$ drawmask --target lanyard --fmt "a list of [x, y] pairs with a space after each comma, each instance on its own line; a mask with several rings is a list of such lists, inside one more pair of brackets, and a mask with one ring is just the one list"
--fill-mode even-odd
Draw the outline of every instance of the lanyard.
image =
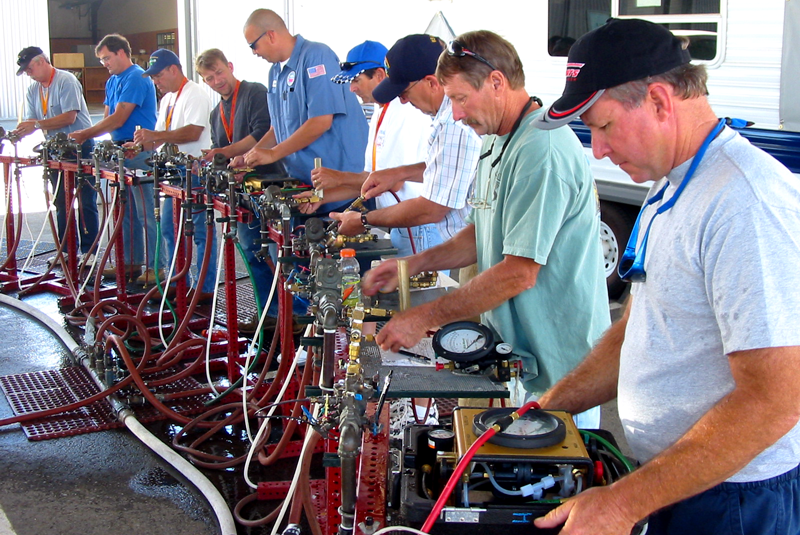
[[48, 109], [48, 105], [50, 88], [54, 79], [56, 69], [53, 69], [49, 80], [47, 86], [47, 92], [44, 92], [43, 88], [43, 84], [40, 84], [39, 89], [42, 108], [43, 118], [46, 118]]
[[383, 107], [376, 126], [375, 135], [373, 140], [372, 161], [372, 171], [374, 172], [376, 169], [377, 143], [378, 135], [382, 122], [390, 104], [391, 103], [386, 103]]
[[173, 112], [178, 99], [179, 98], [184, 87], [188, 80], [185, 76], [175, 98], [172, 103], [168, 106], [167, 111], [167, 115], [165, 123], [165, 130], [169, 131], [171, 125]]
[[226, 122], [225, 114], [223, 104], [225, 100], [220, 100], [220, 117], [229, 143], [233, 143], [233, 131], [235, 115], [235, 111], [240, 83], [237, 79], [232, 99], [230, 117], [230, 123]]

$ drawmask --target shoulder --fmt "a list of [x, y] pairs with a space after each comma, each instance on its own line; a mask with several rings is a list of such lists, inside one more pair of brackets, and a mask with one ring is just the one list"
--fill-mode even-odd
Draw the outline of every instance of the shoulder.
[[262, 84], [257, 82], [241, 81], [240, 90], [246, 94], [251, 95], [261, 95], [267, 93], [267, 88]]

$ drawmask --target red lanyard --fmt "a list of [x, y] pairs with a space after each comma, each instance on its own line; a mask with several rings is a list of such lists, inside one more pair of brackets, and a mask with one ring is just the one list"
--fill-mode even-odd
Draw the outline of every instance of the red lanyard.
[[376, 171], [377, 142], [378, 135], [381, 125], [385, 115], [390, 103], [386, 103], [383, 107], [376, 126], [375, 135], [373, 140], [372, 163], [372, 171]]
[[175, 98], [172, 103], [168, 106], [165, 127], [166, 130], [169, 131], [171, 125], [173, 112], [178, 99], [179, 98], [184, 87], [188, 80], [187, 78], [184, 78], [179, 89]]
[[235, 115], [235, 111], [240, 83], [237, 79], [233, 93], [230, 116], [230, 124], [226, 120], [223, 104], [224, 100], [220, 101], [220, 114], [222, 123], [229, 143], [233, 143], [233, 131]]
[[49, 96], [50, 87], [52, 84], [56, 70], [55, 68], [52, 70], [50, 78], [47, 85], [48, 89], [46, 93], [43, 90], [43, 84], [40, 84], [39, 89], [42, 108], [43, 116], [43, 120], [47, 116]]

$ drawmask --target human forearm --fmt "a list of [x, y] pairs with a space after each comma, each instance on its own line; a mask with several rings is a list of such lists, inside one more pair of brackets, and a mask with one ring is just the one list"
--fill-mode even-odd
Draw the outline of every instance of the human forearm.
[[267, 132], [252, 148], [255, 149], [269, 149], [275, 147], [277, 142], [274, 131], [274, 128], [271, 127]]
[[307, 147], [315, 141], [332, 126], [333, 115], [323, 115], [308, 119], [305, 123], [286, 139], [275, 145], [272, 149], [274, 155], [274, 159], [277, 160], [285, 157]]
[[425, 163], [421, 162], [419, 163], [375, 171], [369, 174], [362, 186], [361, 192], [368, 200], [388, 191], [395, 189], [401, 182], [405, 181], [422, 182], [424, 172], [426, 168]]
[[233, 158], [237, 156], [242, 155], [254, 147], [257, 142], [255, 138], [251, 136], [246, 136], [246, 137], [225, 147], [218, 148], [218, 151], [228, 158]]
[[477, 255], [474, 225], [468, 225], [453, 237], [439, 245], [425, 250], [418, 254], [407, 257], [409, 264], [409, 270], [411, 274], [417, 274], [426, 271], [456, 269], [474, 264], [477, 260]]
[[396, 228], [417, 226], [441, 221], [451, 209], [422, 197], [417, 197], [412, 199], [408, 199], [392, 206], [370, 212], [367, 217], [369, 224], [373, 226]]
[[202, 134], [204, 127], [197, 125], [187, 125], [174, 130], [156, 131], [150, 131], [143, 143], [151, 143], [157, 147], [165, 143], [181, 144], [193, 142], [198, 140]]
[[44, 130], [50, 130], [63, 128], [71, 125], [75, 122], [77, 115], [77, 111], [73, 111], [66, 112], [54, 117], [38, 121], [40, 126]]

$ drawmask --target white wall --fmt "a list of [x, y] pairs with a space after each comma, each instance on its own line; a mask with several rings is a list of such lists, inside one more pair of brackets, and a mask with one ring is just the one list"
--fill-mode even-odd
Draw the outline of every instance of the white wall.
[[7, 119], [18, 117], [18, 104], [23, 102], [26, 89], [30, 83], [30, 79], [25, 75], [16, 77], [16, 61], [18, 53], [24, 48], [30, 46], [39, 46], [49, 56], [49, 31], [47, 23], [48, 13], [47, 0], [1, 0], [0, 7], [0, 48], [3, 52], [0, 56], [0, 118]]

